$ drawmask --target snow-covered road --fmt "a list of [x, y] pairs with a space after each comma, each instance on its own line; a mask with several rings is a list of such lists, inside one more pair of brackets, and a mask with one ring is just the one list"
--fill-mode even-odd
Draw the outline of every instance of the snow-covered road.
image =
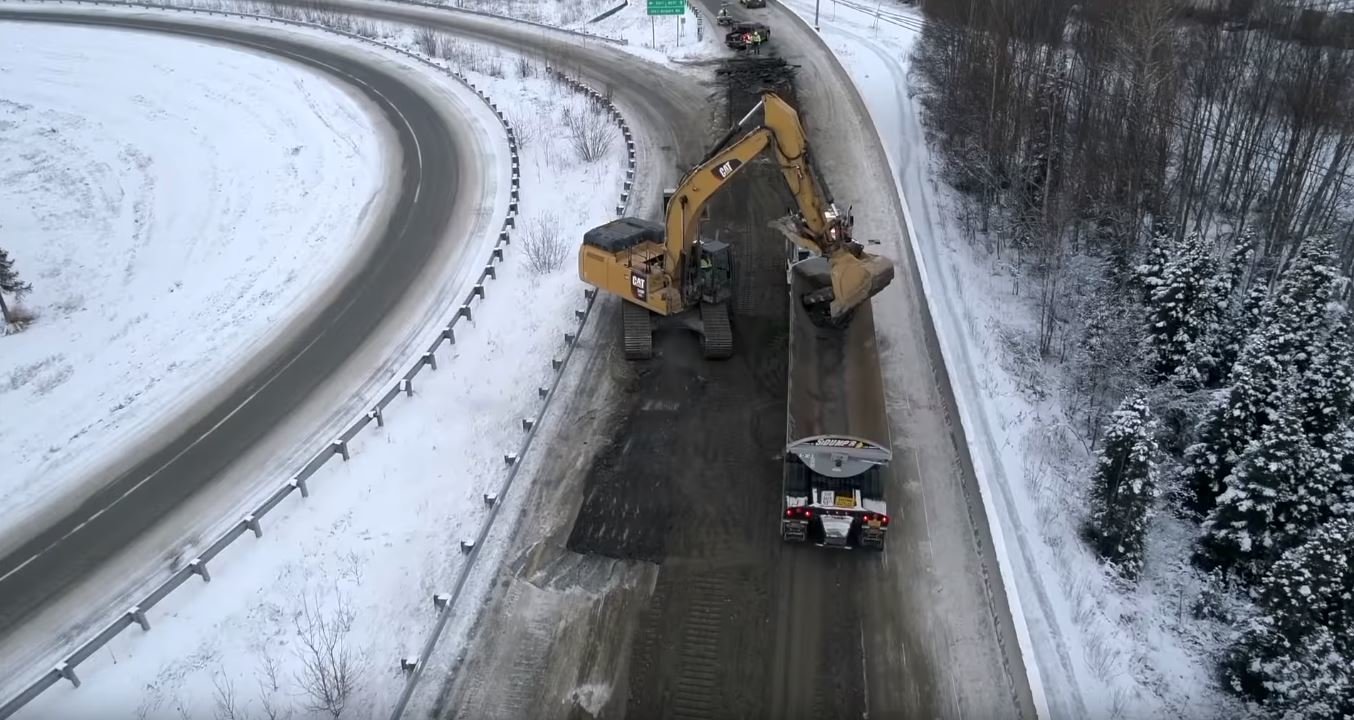
[[[386, 428], [366, 430], [352, 445], [352, 462], [329, 464], [311, 479], [311, 499], [282, 506], [267, 518], [268, 533], [259, 541], [241, 540], [213, 561], [211, 585], [190, 584], [156, 609], [150, 634], [133, 629], [81, 666], [82, 688], [59, 685], [24, 710], [20, 717], [81, 716], [111, 710], [123, 714], [211, 716], [230, 693], [244, 714], [263, 714], [265, 705], [306, 718], [304, 641], [315, 628], [305, 618], [339, 624], [360, 678], [347, 713], [362, 717], [382, 715], [403, 683], [396, 660], [420, 646], [434, 619], [429, 600], [434, 590], [443, 589], [463, 560], [455, 541], [472, 535], [485, 510], [481, 494], [494, 488], [507, 468], [501, 455], [521, 437], [520, 420], [538, 404], [537, 389], [552, 373], [550, 361], [582, 302], [582, 286], [574, 276], [571, 250], [578, 234], [611, 216], [621, 187], [625, 147], [613, 126], [602, 157], [585, 163], [564, 127], [569, 117], [608, 120], [579, 96], [547, 76], [538, 60], [521, 65], [502, 51], [462, 43], [453, 65], [486, 90], [515, 124], [521, 149], [522, 198], [517, 233], [470, 325], [457, 325], [457, 343], [439, 357], [437, 371], [423, 370], [413, 399], [402, 398], [389, 409]], [[555, 254], [556, 267], [537, 274], [528, 266], [544, 251]], [[385, 37], [413, 48], [412, 33], [391, 30]], [[475, 269], [488, 252], [466, 256], [465, 266]], [[434, 75], [448, 87], [455, 81]]]
[[332, 281], [359, 252], [388, 190], [385, 169], [390, 154], [368, 102], [312, 69], [231, 46], [144, 33], [4, 21], [0, 31], [0, 171], [0, 241], [34, 289], [24, 304], [39, 317], [26, 331], [0, 338], [0, 505], [7, 509], [0, 526], [0, 550], [24, 533], [19, 522], [72, 495], [92, 491], [90, 476], [139, 439], [159, 432], [170, 413], [207, 395], [230, 367], [247, 358]]

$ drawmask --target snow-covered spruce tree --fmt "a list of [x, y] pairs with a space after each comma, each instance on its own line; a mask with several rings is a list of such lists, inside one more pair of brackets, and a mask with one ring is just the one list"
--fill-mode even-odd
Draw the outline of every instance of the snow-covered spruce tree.
[[9, 307], [4, 300], [4, 294], [8, 293], [19, 299], [26, 293], [31, 291], [31, 285], [20, 278], [7, 251], [0, 247], [0, 313], [6, 325], [13, 323], [15, 320]]
[[1233, 688], [1265, 703], [1282, 717], [1342, 720], [1354, 714], [1354, 678], [1350, 669], [1354, 659], [1354, 521], [1347, 517], [1336, 517], [1327, 521], [1300, 545], [1286, 552], [1264, 576], [1255, 597], [1263, 613], [1250, 622], [1224, 662], [1224, 670]]
[[[1276, 395], [1272, 388], [1278, 388], [1288, 373], [1273, 356], [1258, 354], [1248, 362], [1238, 362], [1231, 375], [1231, 385], [1213, 406], [1199, 426], [1196, 442], [1185, 449], [1182, 476], [1189, 492], [1187, 502], [1191, 510], [1203, 517], [1213, 509], [1229, 475], [1241, 454], [1269, 422]], [[1247, 345], [1255, 344], [1258, 340], [1254, 338]]]
[[1219, 495], [1215, 506], [1204, 520], [1200, 557], [1208, 566], [1239, 570], [1243, 577], [1254, 578], [1264, 573], [1280, 553], [1301, 543], [1326, 513], [1337, 470], [1328, 452], [1313, 446], [1302, 425], [1302, 411], [1289, 384], [1283, 389], [1287, 397], [1280, 409], [1278, 418], [1265, 426], [1258, 439], [1247, 447], [1226, 479], [1226, 489]]
[[1304, 429], [1314, 445], [1320, 448], [1330, 448], [1335, 433], [1345, 426], [1354, 408], [1354, 355], [1346, 317], [1340, 317], [1334, 321], [1325, 338], [1312, 348], [1309, 364], [1297, 388], [1297, 401], [1301, 408]]
[[1193, 233], [1174, 244], [1173, 251], [1161, 268], [1159, 276], [1143, 279], [1151, 284], [1146, 299], [1148, 357], [1154, 377], [1160, 382], [1170, 378], [1188, 359], [1191, 349], [1202, 341], [1216, 319], [1214, 292], [1217, 270], [1209, 245], [1199, 234]]
[[1306, 373], [1312, 350], [1321, 342], [1328, 308], [1337, 275], [1330, 263], [1330, 245], [1320, 238], [1306, 241], [1282, 275], [1277, 288], [1262, 310], [1262, 326], [1249, 336], [1231, 372], [1227, 394], [1199, 425], [1198, 442], [1186, 449], [1182, 476], [1190, 492], [1189, 508], [1202, 515], [1211, 511], [1239, 455], [1278, 414], [1276, 405], [1282, 387], [1294, 375]]
[[1101, 448], [1091, 486], [1091, 515], [1085, 529], [1086, 537], [1102, 558], [1111, 564], [1127, 579], [1137, 579], [1142, 567], [1145, 534], [1157, 490], [1155, 460], [1157, 449], [1155, 440], [1156, 424], [1147, 401], [1142, 393], [1135, 393], [1124, 400], [1112, 415]]
[[[1223, 386], [1247, 337], [1258, 327], [1259, 303], [1251, 309], [1248, 296], [1244, 291], [1254, 256], [1254, 237], [1246, 233], [1236, 244], [1223, 267], [1209, 282], [1198, 308], [1198, 322], [1203, 327], [1202, 336], [1192, 346], [1184, 363], [1177, 369], [1173, 382], [1187, 392], [1208, 388], [1218, 388]], [[1257, 297], [1262, 303], [1265, 293], [1261, 286]]]

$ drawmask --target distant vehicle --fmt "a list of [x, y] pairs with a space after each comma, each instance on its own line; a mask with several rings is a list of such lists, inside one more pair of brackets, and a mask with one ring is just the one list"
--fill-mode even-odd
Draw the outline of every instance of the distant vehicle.
[[766, 0], [739, 0], [740, 5], [748, 9], [765, 8], [766, 6]]
[[726, 46], [736, 50], [746, 50], [754, 48], [768, 41], [772, 35], [769, 27], [763, 23], [742, 21], [732, 25], [730, 30], [726, 35]]
[[724, 26], [732, 25], [736, 20], [730, 14], [727, 8], [723, 7], [718, 12], [716, 18], [717, 25]]

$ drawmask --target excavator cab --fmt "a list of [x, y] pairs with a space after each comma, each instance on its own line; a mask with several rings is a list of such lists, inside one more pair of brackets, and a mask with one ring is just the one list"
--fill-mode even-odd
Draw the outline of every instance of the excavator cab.
[[698, 257], [695, 267], [695, 278], [686, 287], [693, 289], [695, 297], [690, 299], [709, 304], [725, 303], [733, 297], [733, 278], [732, 249], [728, 243], [716, 240], [699, 242], [696, 246]]

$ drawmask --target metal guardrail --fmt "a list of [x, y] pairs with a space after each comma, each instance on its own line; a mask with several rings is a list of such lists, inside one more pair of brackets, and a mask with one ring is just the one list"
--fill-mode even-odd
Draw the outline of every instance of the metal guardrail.
[[[491, 98], [461, 73], [444, 67], [414, 53], [370, 38], [308, 22], [256, 14], [118, 0], [18, 0], [22, 2], [128, 7], [250, 19], [310, 28], [364, 42], [413, 59], [455, 78], [476, 93], [497, 117], [507, 136], [511, 161], [510, 202], [499, 235], [480, 274], [450, 320], [393, 386], [349, 424], [342, 434], [314, 454], [299, 471], [186, 564], [111, 622], [0, 707], [0, 719], [9, 717], [63, 679], [81, 686], [74, 669], [133, 624], [149, 632], [148, 612], [195, 575], [210, 583], [209, 562], [246, 533], [262, 538], [261, 519], [298, 490], [302, 498], [310, 496], [308, 480], [335, 455], [350, 459], [349, 443], [373, 422], [382, 428], [386, 410], [399, 396], [413, 397], [415, 377], [426, 367], [437, 370], [436, 352], [446, 343], [455, 344], [456, 323], [471, 320], [476, 299], [486, 300], [485, 282], [497, 278], [496, 264], [502, 262], [515, 225], [520, 192], [518, 145], [513, 128]], [[627, 168], [620, 200], [615, 211], [618, 217], [625, 212], [634, 180], [636, 157], [632, 133], [616, 106], [592, 88], [553, 69], [555, 77], [607, 107], [610, 115], [621, 129], [626, 144]], [[540, 388], [540, 415], [548, 408], [596, 301], [596, 291], [587, 289], [584, 308], [575, 312], [577, 327], [564, 335], [564, 355], [551, 359], [553, 378], [549, 388]], [[437, 602], [439, 617], [403, 691], [394, 717], [398, 717], [417, 683], [424, 662], [434, 649], [455, 602]], [[457, 580], [453, 596], [458, 596], [497, 514], [499, 504], [495, 501], [475, 541], [462, 541], [469, 555]], [[523, 419], [524, 436], [517, 454], [504, 457], [510, 465], [497, 497], [504, 497], [517, 474], [520, 463], [539, 429], [534, 418]]]
[[[501, 503], [498, 499], [506, 498], [521, 465], [520, 458], [524, 458], [539, 427], [538, 421], [553, 398], [563, 376], [563, 372], [576, 347], [583, 328], [595, 302], [596, 291], [589, 288], [586, 292], [588, 300], [586, 309], [578, 312], [578, 332], [565, 336], [566, 346], [563, 357], [552, 360], [552, 366], [555, 370], [550, 386], [539, 388], [538, 393], [543, 400], [541, 414], [534, 418], [524, 418], [521, 423], [526, 433], [518, 453], [504, 458], [510, 467], [504, 481], [494, 496], [485, 495], [485, 501], [492, 507], [474, 540], [462, 541], [461, 547], [468, 557], [458, 573], [451, 592], [434, 594], [433, 603], [438, 613], [437, 621], [417, 658], [411, 658], [401, 663], [410, 676], [390, 716], [392, 720], [400, 720], [430, 658], [453, 613], [484, 542], [489, 534]], [[595, 89], [555, 68], [547, 68], [547, 72], [568, 86], [607, 108], [610, 115], [620, 128], [626, 145], [627, 169], [615, 215], [623, 216], [629, 207], [636, 169], [636, 148], [632, 132], [618, 108], [606, 97]]]

